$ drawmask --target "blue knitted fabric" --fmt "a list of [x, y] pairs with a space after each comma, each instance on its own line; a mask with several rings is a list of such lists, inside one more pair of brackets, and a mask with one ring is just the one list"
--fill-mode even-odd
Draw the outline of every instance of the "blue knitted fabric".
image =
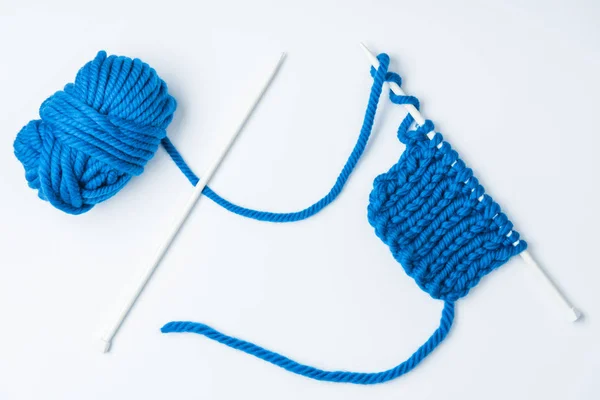
[[[425, 135], [434, 129], [431, 120], [413, 131], [400, 130], [398, 136], [407, 146], [399, 161], [388, 171], [375, 179], [368, 209], [368, 218], [378, 237], [389, 246], [394, 256], [409, 276], [413, 277], [421, 289], [437, 299], [454, 301], [466, 295], [470, 289], [476, 285], [483, 276], [505, 263], [508, 259], [524, 250], [527, 246], [525, 241], [519, 240], [519, 235], [499, 206], [484, 190], [473, 173], [443, 139], [441, 134], [436, 132], [431, 140]], [[393, 96], [391, 101], [398, 102]]]

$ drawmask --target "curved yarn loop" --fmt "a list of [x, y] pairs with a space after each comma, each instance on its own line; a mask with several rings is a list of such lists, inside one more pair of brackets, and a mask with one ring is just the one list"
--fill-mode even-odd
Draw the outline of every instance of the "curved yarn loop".
[[413, 369], [445, 339], [452, 325], [454, 317], [454, 303], [445, 301], [439, 326], [425, 343], [405, 361], [394, 367], [385, 371], [368, 373], [362, 372], [328, 371], [302, 364], [284, 356], [243, 340], [226, 335], [206, 325], [200, 323], [179, 321], [169, 322], [161, 328], [161, 333], [175, 333], [188, 332], [203, 335], [210, 339], [251, 355], [294, 373], [300, 375], [317, 380], [324, 381], [369, 385], [387, 382], [407, 373]]
[[[342, 190], [364, 152], [366, 146], [370, 137], [383, 85], [386, 80], [395, 79], [396, 74], [388, 73], [389, 58], [386, 54], [382, 54], [378, 56], [380, 63], [378, 71], [372, 70], [374, 80], [371, 88], [367, 107], [358, 139], [352, 151], [330, 191], [323, 197], [311, 205], [299, 211], [291, 212], [273, 212], [256, 210], [240, 206], [229, 201], [219, 195], [208, 186], [203, 189], [203, 194], [225, 209], [240, 216], [262, 221], [282, 223], [293, 222], [306, 219], [316, 214], [336, 199]], [[169, 138], [165, 137], [162, 141], [163, 146], [174, 162], [183, 173], [194, 186], [198, 183], [200, 178], [193, 173]]]
[[[14, 144], [15, 154], [24, 166], [29, 186], [39, 191], [39, 197], [50, 202], [55, 207], [71, 214], [80, 214], [117, 193], [133, 176], [142, 174], [145, 164], [152, 158], [160, 142], [176, 165], [195, 187], [200, 178], [190, 169], [177, 149], [166, 135], [166, 129], [172, 119], [176, 106], [175, 100], [167, 92], [167, 87], [154, 70], [140, 60], [114, 56], [108, 57], [103, 50], [94, 59], [79, 70], [75, 81], [46, 100], [40, 108], [40, 120], [33, 120], [19, 132]], [[383, 84], [387, 80], [400, 79], [396, 74], [387, 72], [389, 57], [383, 53], [379, 58], [380, 68], [372, 73], [374, 78], [364, 119], [357, 141], [341, 171], [328, 193], [310, 206], [296, 212], [271, 212], [242, 207], [221, 197], [207, 185], [202, 193], [228, 211], [255, 220], [281, 223], [298, 221], [311, 217], [333, 202], [339, 195], [363, 154], [371, 134]]]

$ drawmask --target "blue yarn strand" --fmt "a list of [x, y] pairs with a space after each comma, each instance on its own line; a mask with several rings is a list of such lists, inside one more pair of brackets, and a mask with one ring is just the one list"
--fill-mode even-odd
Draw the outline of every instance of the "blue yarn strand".
[[[399, 126], [398, 139], [407, 146], [398, 162], [385, 173], [376, 178], [369, 198], [368, 219], [378, 237], [388, 246], [396, 259], [421, 288], [433, 298], [443, 300], [444, 306], [439, 327], [430, 337], [410, 358], [393, 368], [382, 372], [370, 373], [339, 371], [326, 371], [299, 363], [284, 356], [240, 339], [228, 336], [204, 324], [192, 322], [171, 322], [162, 327], [162, 332], [189, 332], [203, 335], [213, 340], [249, 354], [297, 374], [317, 380], [361, 384], [376, 384], [394, 379], [412, 370], [444, 340], [452, 326], [455, 301], [464, 296], [486, 275], [526, 248], [527, 244], [523, 241], [499, 206], [484, 190], [470, 168], [466, 165], [429, 120], [411, 130], [415, 119], [408, 113]], [[389, 60], [386, 55], [379, 55], [381, 68], [372, 71], [374, 82], [360, 138], [347, 164], [331, 192], [314, 205], [299, 213], [281, 214], [263, 213], [245, 209], [240, 213], [236, 206], [229, 203], [231, 211], [253, 218], [281, 222], [300, 219], [312, 215], [337, 196], [363, 149], [371, 129], [383, 81], [392, 81], [401, 84], [401, 77], [387, 70]], [[390, 100], [396, 104], [410, 104], [419, 109], [419, 100], [412, 96], [398, 96], [390, 92]], [[185, 174], [192, 173], [168, 142], [167, 149]], [[426, 136], [430, 132], [435, 132], [431, 140]]]
[[390, 369], [380, 372], [371, 373], [339, 371], [328, 371], [302, 364], [282, 355], [246, 341], [226, 335], [204, 324], [192, 322], [179, 321], [169, 322], [161, 328], [161, 333], [180, 333], [185, 332], [194, 333], [205, 336], [210, 339], [268, 362], [296, 374], [317, 380], [323, 381], [369, 385], [387, 382], [407, 373], [413, 369], [437, 347], [448, 335], [454, 319], [454, 302], [445, 302], [439, 326], [426, 342], [404, 362]]
[[[171, 322], [162, 327], [161, 333], [188, 332], [204, 335], [208, 338], [266, 361], [294, 373], [317, 380], [368, 385], [386, 382], [396, 378], [412, 370], [444, 340], [451, 328], [454, 317], [454, 301], [445, 301], [439, 327], [422, 346], [405, 361], [393, 368], [380, 372], [372, 373], [337, 371], [327, 371], [299, 363], [289, 358], [246, 341], [226, 335], [202, 323], [190, 322]], [[254, 210], [238, 206], [222, 198], [207, 186], [202, 193], [231, 212], [247, 217], [263, 221], [278, 222], [290, 222], [305, 219], [317, 213], [330, 203], [338, 196], [361, 156], [370, 136], [384, 81], [402, 82], [396, 73], [388, 73], [389, 58], [385, 53], [377, 57], [380, 62], [380, 68], [371, 70], [374, 79], [364, 120], [358, 140], [349, 158], [329, 193], [317, 202], [301, 211], [289, 213], [275, 213]], [[169, 139], [165, 137], [161, 140], [163, 146], [175, 163], [194, 186], [200, 180], [191, 170]], [[418, 99], [411, 96], [396, 96], [393, 100], [398, 103], [408, 103], [419, 107]], [[409, 114], [401, 125], [408, 130], [413, 121]], [[390, 96], [394, 96], [390, 91]]]
[[[389, 58], [386, 54], [382, 54], [378, 56], [380, 63], [378, 71], [373, 70], [372, 74], [374, 78], [364, 119], [357, 141], [343, 168], [329, 192], [318, 201], [302, 210], [294, 212], [272, 212], [256, 210], [237, 205], [223, 198], [206, 185], [203, 194], [225, 209], [240, 216], [262, 221], [281, 223], [300, 221], [308, 218], [319, 212], [335, 200], [341, 192], [361, 157], [369, 140], [382, 91], [383, 84], [386, 80], [395, 79], [387, 71], [389, 64]], [[161, 142], [162, 145], [177, 166], [194, 187], [199, 182], [199, 178], [190, 168], [168, 137], [164, 137]]]
[[[163, 332], [194, 332], [252, 355], [295, 373], [318, 380], [362, 384], [373, 384], [389, 381], [413, 369], [445, 339], [453, 322], [455, 301], [465, 296], [481, 279], [527, 247], [497, 203], [488, 195], [471, 170], [429, 120], [411, 130], [415, 120], [409, 113], [400, 124], [397, 135], [406, 148], [397, 163], [374, 180], [367, 211], [369, 223], [410, 277], [433, 298], [445, 301], [439, 328], [408, 360], [389, 370], [373, 373], [326, 371], [305, 365], [251, 343], [225, 335], [203, 324], [191, 322], [171, 322], [162, 328]], [[31, 121], [21, 129], [14, 142], [15, 155], [23, 165], [29, 186], [55, 207], [71, 214], [82, 214], [118, 193], [133, 176], [140, 175], [161, 144], [191, 183], [195, 186], [199, 180], [166, 135], [166, 129], [172, 120], [177, 102], [168, 93], [166, 84], [151, 67], [140, 60], [108, 55], [101, 50], [95, 58], [80, 69], [75, 80], [48, 98], [40, 107], [40, 119]], [[243, 217], [272, 222], [291, 222], [305, 219], [317, 213], [335, 200], [342, 190], [363, 154], [371, 134], [384, 81], [401, 83], [400, 75], [388, 71], [389, 57], [381, 53], [379, 69], [371, 69], [373, 81], [363, 122], [356, 144], [332, 187], [326, 195], [305, 209], [296, 212], [278, 213], [249, 209], [232, 203], [206, 187], [202, 193], [226, 209]], [[396, 104], [410, 104], [419, 109], [419, 100], [412, 96], [398, 96], [390, 91], [390, 100]]]

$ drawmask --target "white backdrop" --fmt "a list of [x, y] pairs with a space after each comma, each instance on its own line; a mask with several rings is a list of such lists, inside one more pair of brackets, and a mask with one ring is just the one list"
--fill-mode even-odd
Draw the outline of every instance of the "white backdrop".
[[[252, 398], [269, 399], [427, 399], [432, 398], [491, 399], [599, 399], [600, 355], [598, 237], [600, 191], [597, 184], [599, 139], [594, 120], [599, 104], [600, 6], [592, 1], [379, 1], [304, 1], [292, 6], [280, 1], [55, 1], [0, 0], [0, 240], [0, 400], [9, 399]], [[396, 162], [403, 149], [394, 134], [405, 112], [385, 100], [378, 115], [372, 142], [344, 192], [333, 205], [310, 220], [282, 226], [235, 217], [203, 197], [116, 339], [111, 354], [101, 354], [99, 337], [122, 303], [193, 189], [161, 148], [140, 178], [135, 178], [120, 194], [84, 215], [73, 217], [53, 209], [26, 186], [23, 169], [11, 152], [15, 135], [26, 122], [37, 117], [40, 102], [74, 78], [76, 71], [99, 51], [142, 58], [156, 69], [180, 104], [168, 134], [200, 175], [214, 151], [219, 136], [229, 134], [281, 51], [290, 53], [281, 73], [210, 185], [222, 195], [246, 206], [289, 212], [310, 204], [328, 191], [358, 135], [371, 81], [358, 41], [391, 55], [392, 69], [404, 76], [404, 90], [421, 98], [422, 109], [473, 168], [492, 196], [501, 204], [530, 245], [530, 249], [587, 315], [579, 324], [568, 324], [542, 281], [517, 258], [488, 276], [457, 307], [456, 323], [447, 341], [413, 372], [389, 384], [367, 387], [310, 381], [196, 335], [162, 335], [158, 329], [169, 320], [198, 320], [320, 368], [371, 371], [387, 369], [408, 357], [436, 328], [442, 304], [419, 290], [373, 233], [365, 215], [373, 178]]]

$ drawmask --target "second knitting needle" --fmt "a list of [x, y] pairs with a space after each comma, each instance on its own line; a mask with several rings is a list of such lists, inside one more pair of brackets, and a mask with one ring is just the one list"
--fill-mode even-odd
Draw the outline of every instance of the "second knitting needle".
[[112, 326], [102, 338], [104, 345], [104, 352], [109, 352], [112, 341], [117, 332], [164, 256], [197, 202], [203, 190], [245, 125], [272, 82], [285, 58], [285, 53], [282, 53], [281, 57], [272, 71], [240, 123], [223, 147], [217, 154], [205, 173], [201, 177], [180, 216], [176, 221], [162, 245], [158, 249], [152, 261], [142, 277], [136, 289]]
[[[529, 252], [526, 249], [519, 254], [526, 264], [530, 265], [536, 269], [548, 284], [558, 299], [565, 308], [566, 314], [569, 320], [573, 322], [578, 320], [583, 314], [576, 308], [571, 303], [557, 285], [550, 277], [546, 271], [535, 261]], [[421, 125], [425, 124], [425, 120], [419, 111], [412, 104], [404, 104], [405, 107], [408, 112], [414, 119], [417, 124]], [[375, 69], [379, 68], [379, 62], [376, 56], [362, 43], [360, 44], [371, 64]], [[402, 89], [394, 82], [388, 82], [390, 89], [397, 95], [404, 96], [406, 95]], [[427, 136], [431, 139], [435, 132], [430, 132]]]

